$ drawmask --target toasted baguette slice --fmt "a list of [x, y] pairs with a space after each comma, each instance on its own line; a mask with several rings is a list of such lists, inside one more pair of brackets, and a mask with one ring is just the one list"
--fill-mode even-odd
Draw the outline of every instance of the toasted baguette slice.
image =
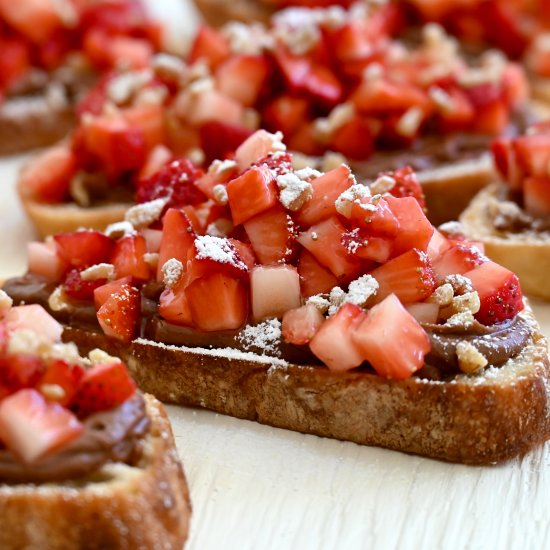
[[107, 464], [93, 475], [73, 482], [15, 485], [0, 484], [0, 546], [3, 550], [22, 549], [48, 550], [86, 548], [93, 549], [151, 548], [181, 549], [188, 535], [191, 510], [187, 485], [181, 466], [177, 458], [170, 424], [163, 406], [153, 396], [145, 395], [146, 411], [151, 421], [150, 431], [139, 445], [140, 457], [135, 465]]
[[494, 183], [483, 190], [477, 195], [460, 217], [466, 235], [474, 240], [484, 242], [486, 254], [493, 260], [503, 265], [518, 275], [522, 288], [526, 293], [546, 299], [550, 299], [550, 280], [548, 276], [550, 269], [550, 239], [533, 231], [514, 234], [505, 234], [495, 229], [491, 213], [491, 205], [500, 200], [502, 188], [498, 183]]
[[195, 0], [195, 4], [208, 24], [215, 26], [220, 26], [229, 21], [240, 21], [248, 23], [253, 22], [268, 22], [273, 10], [263, 2], [256, 0], [235, 0], [231, 1], [221, 0]]
[[66, 326], [64, 337], [75, 342], [83, 353], [99, 345], [125, 361], [140, 387], [167, 402], [207, 408], [225, 414], [291, 430], [418, 454], [449, 461], [473, 464], [488, 464], [506, 460], [524, 453], [550, 436], [550, 418], [549, 367], [546, 342], [528, 306], [522, 314], [533, 327], [533, 336], [522, 352], [500, 368], [492, 367], [480, 376], [457, 375], [451, 382], [437, 382], [414, 377], [401, 381], [389, 380], [377, 375], [352, 371], [336, 373], [322, 367], [288, 364], [281, 360], [230, 350], [216, 350], [168, 346], [142, 339], [126, 345], [96, 332]]

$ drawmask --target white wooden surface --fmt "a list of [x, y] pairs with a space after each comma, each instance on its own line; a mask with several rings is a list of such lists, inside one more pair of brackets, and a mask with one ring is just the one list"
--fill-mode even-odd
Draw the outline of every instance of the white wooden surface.
[[[203, 411], [169, 407], [178, 446], [188, 478], [194, 510], [189, 550], [383, 549], [538, 549], [550, 548], [550, 443], [523, 458], [501, 466], [482, 468], [448, 464], [394, 452], [284, 431]], [[34, 234], [18, 204], [14, 190], [15, 173], [25, 157], [0, 160], [0, 279], [26, 271], [25, 244]], [[550, 337], [550, 305], [534, 303], [535, 310], [546, 334]], [[190, 26], [193, 19], [185, 16], [181, 21]]]

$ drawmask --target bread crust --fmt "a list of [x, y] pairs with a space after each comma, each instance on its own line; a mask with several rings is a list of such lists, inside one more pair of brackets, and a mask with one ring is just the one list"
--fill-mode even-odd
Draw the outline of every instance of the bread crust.
[[24, 548], [28, 550], [125, 549], [181, 549], [188, 535], [191, 510], [188, 488], [181, 465], [177, 457], [171, 426], [163, 406], [153, 396], [145, 395], [147, 414], [151, 420], [151, 429], [139, 444], [140, 457], [135, 465], [113, 464], [104, 466], [99, 472], [78, 482], [54, 483], [39, 485], [0, 485], [0, 548], [7, 550]]
[[258, 0], [234, 0], [230, 1], [222, 0], [195, 0], [195, 4], [208, 24], [218, 27], [229, 21], [241, 21], [246, 23], [255, 22], [262, 22], [267, 23], [274, 10]]
[[550, 281], [548, 277], [550, 270], [550, 239], [537, 236], [533, 233], [528, 234], [504, 235], [495, 229], [489, 210], [489, 205], [501, 196], [502, 184], [493, 183], [478, 194], [463, 213], [460, 218], [467, 236], [484, 244], [486, 254], [494, 261], [506, 267], [518, 275], [523, 290], [528, 294], [550, 300]]
[[533, 337], [522, 353], [502, 367], [490, 369], [484, 377], [458, 376], [450, 382], [438, 382], [414, 377], [403, 381], [394, 381], [364, 372], [334, 373], [323, 367], [294, 365], [249, 354], [228, 353], [220, 350], [201, 350], [168, 346], [140, 339], [128, 345], [77, 327], [67, 327], [63, 337], [76, 342], [83, 354], [98, 345], [124, 360], [141, 388], [170, 403], [199, 407], [277, 427], [369, 445], [375, 445], [449, 461], [471, 464], [492, 464], [520, 455], [550, 437], [550, 394], [549, 367], [545, 339], [528, 308], [523, 315], [533, 327]]

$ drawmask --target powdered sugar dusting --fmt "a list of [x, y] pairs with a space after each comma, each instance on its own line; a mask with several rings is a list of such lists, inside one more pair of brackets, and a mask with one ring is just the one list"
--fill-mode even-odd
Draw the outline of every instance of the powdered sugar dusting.
[[276, 182], [280, 190], [280, 194], [279, 199], [282, 205], [287, 209], [292, 211], [296, 211], [302, 207], [306, 202], [310, 200], [313, 194], [313, 190], [312, 186], [309, 182], [301, 180], [295, 173], [289, 172], [289, 173], [278, 175], [276, 179]]
[[234, 247], [228, 239], [208, 235], [200, 236], [195, 239], [195, 246], [197, 250], [197, 259], [209, 259], [220, 263], [229, 264], [242, 270], [247, 271], [248, 269], [246, 265], [238, 256]]
[[240, 333], [237, 338], [246, 351], [253, 349], [260, 351], [262, 355], [267, 353], [277, 356], [281, 355], [278, 346], [281, 340], [281, 322], [277, 319], [269, 319], [256, 325], [247, 325]]

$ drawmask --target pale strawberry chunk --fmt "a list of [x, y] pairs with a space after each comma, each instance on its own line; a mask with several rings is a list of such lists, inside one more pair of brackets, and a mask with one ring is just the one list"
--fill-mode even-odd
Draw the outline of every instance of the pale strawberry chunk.
[[29, 272], [45, 277], [49, 281], [55, 282], [61, 279], [68, 266], [58, 255], [54, 244], [43, 243], [34, 241], [27, 244], [28, 268]]
[[525, 210], [529, 213], [535, 216], [548, 216], [550, 213], [550, 177], [542, 178], [536, 178], [530, 177], [524, 179], [523, 183], [524, 203]]
[[334, 169], [317, 178], [311, 182], [313, 193], [311, 199], [299, 210], [296, 218], [299, 223], [306, 226], [310, 226], [332, 216], [336, 215], [336, 211], [335, 202], [341, 194], [349, 188], [353, 184], [350, 168], [346, 165], [342, 165]]
[[246, 232], [256, 256], [262, 264], [271, 264], [286, 260], [292, 255], [295, 242], [295, 237], [292, 219], [282, 206], [276, 204], [274, 207], [251, 218], [243, 224]]
[[367, 361], [379, 375], [390, 379], [406, 379], [423, 366], [425, 356], [431, 348], [429, 337], [417, 321], [403, 306], [398, 298], [392, 294], [368, 311], [361, 323], [354, 327], [351, 334], [351, 338], [355, 346], [359, 348], [362, 358]]
[[393, 293], [404, 303], [422, 301], [432, 294], [436, 286], [436, 282], [433, 270], [426, 254], [416, 249], [412, 249], [373, 270], [371, 274], [379, 282], [379, 289], [377, 295], [378, 302]]
[[13, 307], [6, 312], [3, 320], [9, 332], [24, 329], [32, 330], [42, 338], [52, 342], [60, 342], [63, 329], [62, 325], [55, 320], [42, 306], [35, 304], [31, 304]]
[[436, 229], [434, 229], [434, 232], [430, 241], [426, 252], [429, 258], [432, 263], [439, 257], [447, 250], [451, 247], [451, 245], [446, 237], [440, 232]]
[[0, 403], [0, 438], [14, 454], [18, 456], [24, 463], [30, 464], [62, 448], [79, 437], [83, 431], [83, 426], [71, 412], [57, 403], [48, 403], [40, 393], [33, 389], [23, 389], [4, 399]]
[[202, 91], [198, 94], [190, 92], [182, 92], [176, 100], [175, 108], [179, 116], [180, 116], [192, 125], [197, 127], [209, 122], [216, 121], [231, 124], [239, 125], [242, 121], [244, 109], [238, 102], [214, 89]]
[[353, 330], [365, 319], [365, 314], [361, 308], [351, 303], [346, 303], [331, 317], [326, 320], [315, 334], [309, 345], [312, 352], [331, 370], [338, 372], [346, 371], [360, 366], [364, 360], [363, 354], [352, 338]]
[[398, 198], [391, 196], [386, 196], [385, 198], [392, 212], [396, 217], [399, 222], [399, 230], [395, 238], [393, 245], [393, 254], [398, 255], [415, 248], [423, 252], [427, 250], [431, 239], [434, 232], [434, 228], [427, 218], [417, 200], [412, 197], [406, 197]]
[[417, 303], [411, 303], [405, 305], [406, 310], [420, 323], [424, 323], [433, 324], [437, 323], [439, 312], [439, 305], [434, 303], [419, 302]]
[[144, 228], [140, 230], [140, 231], [144, 238], [146, 243], [146, 249], [148, 253], [158, 253], [159, 251], [162, 238], [162, 230], [148, 228]]
[[442, 282], [448, 275], [457, 274], [461, 275], [488, 261], [486, 257], [481, 254], [478, 249], [467, 244], [457, 244], [449, 248], [432, 262], [433, 269], [438, 281]]
[[465, 273], [465, 277], [470, 279], [474, 288], [478, 293], [480, 300], [480, 310], [475, 316], [477, 320], [484, 324], [489, 325], [511, 319], [517, 314], [524, 309], [521, 289], [518, 278], [514, 273], [502, 266], [492, 261], [488, 261]]
[[156, 146], [150, 151], [144, 164], [138, 175], [138, 180], [149, 178], [172, 160], [173, 154], [169, 148], [162, 144]]
[[307, 304], [295, 309], [289, 310], [284, 314], [282, 322], [282, 336], [288, 342], [295, 345], [304, 345], [308, 344], [318, 331], [325, 321], [324, 317], [316, 307], [310, 304]]
[[357, 275], [360, 269], [360, 265], [357, 259], [350, 255], [348, 250], [343, 243], [343, 238], [347, 230], [336, 217], [332, 217], [313, 226], [307, 231], [300, 234], [297, 238], [298, 242], [311, 253], [320, 264], [326, 267], [340, 280], [351, 280]]
[[263, 159], [269, 155], [280, 152], [284, 152], [286, 148], [282, 141], [282, 134], [278, 133], [272, 134], [264, 130], [258, 130], [248, 138], [239, 146], [235, 152], [235, 159], [240, 170], [245, 170], [253, 164]]
[[205, 61], [211, 67], [215, 67], [229, 57], [231, 52], [227, 38], [222, 33], [215, 29], [201, 25], [197, 32], [189, 53], [188, 62], [191, 65], [200, 60]]
[[337, 286], [338, 282], [337, 278], [333, 275], [331, 271], [322, 266], [315, 258], [312, 254], [305, 249], [302, 249], [298, 263], [298, 272], [300, 276], [301, 290], [301, 295], [305, 298], [321, 293], [329, 292], [333, 287]]
[[254, 216], [274, 206], [277, 202], [277, 190], [274, 177], [270, 170], [265, 166], [255, 166], [246, 171], [245, 173], [228, 183], [227, 188], [228, 199], [233, 219], [235, 225], [245, 222]]
[[299, 307], [301, 303], [299, 274], [295, 267], [286, 265], [276, 266], [257, 266], [251, 270], [250, 277], [251, 307], [253, 318], [258, 321], [272, 317], [281, 318], [286, 311]]

